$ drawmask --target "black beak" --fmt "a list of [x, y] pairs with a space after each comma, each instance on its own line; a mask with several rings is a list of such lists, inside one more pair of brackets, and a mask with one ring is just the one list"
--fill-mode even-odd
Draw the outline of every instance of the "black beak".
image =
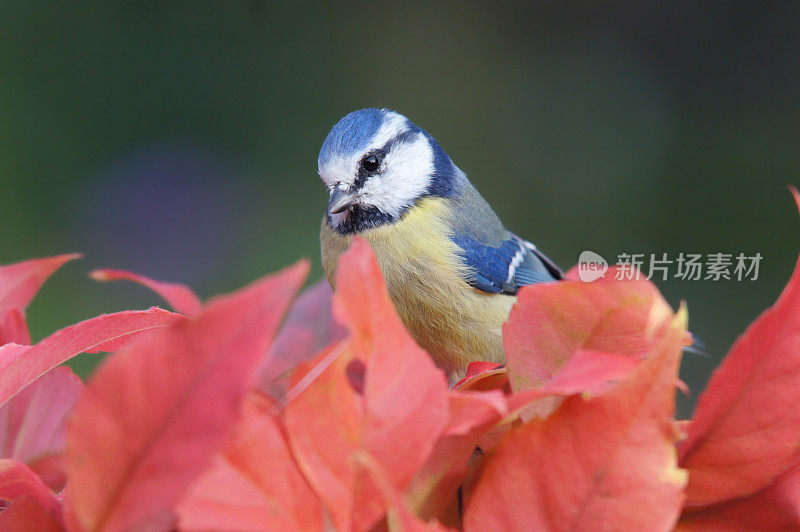
[[357, 194], [347, 189], [341, 188], [335, 188], [330, 198], [328, 209], [330, 214], [337, 214], [349, 209], [357, 200]]

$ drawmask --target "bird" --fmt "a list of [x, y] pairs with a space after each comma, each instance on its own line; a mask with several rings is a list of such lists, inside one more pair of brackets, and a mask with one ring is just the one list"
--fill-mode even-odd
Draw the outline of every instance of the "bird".
[[561, 269], [534, 245], [506, 229], [495, 212], [433, 137], [401, 114], [390, 109], [368, 108], [349, 113], [334, 125], [323, 142], [318, 158], [318, 173], [330, 195], [320, 232], [321, 256], [325, 275], [334, 290], [338, 261], [356, 235], [364, 238], [372, 247], [392, 301], [408, 332], [445, 372], [451, 384], [463, 377], [470, 362], [483, 361], [505, 363], [501, 326], [507, 320], [521, 286], [552, 282], [565, 278]]

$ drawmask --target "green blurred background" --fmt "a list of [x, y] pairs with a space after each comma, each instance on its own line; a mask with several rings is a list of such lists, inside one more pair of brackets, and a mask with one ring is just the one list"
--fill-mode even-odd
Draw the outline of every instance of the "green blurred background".
[[[316, 174], [316, 153], [330, 126], [348, 111], [372, 105], [396, 108], [434, 135], [512, 229], [533, 241], [566, 269], [584, 248], [613, 260], [619, 253], [760, 252], [764, 258], [756, 282], [657, 282], [672, 305], [687, 300], [692, 330], [703, 339], [709, 356], [686, 355], [682, 375], [696, 394], [743, 327], [774, 300], [789, 277], [800, 246], [800, 221], [785, 185], [800, 182], [800, 2], [751, 2], [644, 1], [628, 4], [600, 2], [446, 3], [212, 2], [2, 2], [0, 16], [0, 263], [78, 250], [86, 259], [66, 266], [48, 284], [28, 312], [34, 340], [59, 327], [104, 312], [160, 304], [154, 296], [134, 285], [94, 283], [84, 276], [92, 268], [113, 266], [192, 285], [203, 297], [232, 289], [305, 256], [314, 260], [313, 277], [319, 277], [318, 225], [328, 197]], [[85, 375], [98, 358], [85, 354], [74, 363]]]

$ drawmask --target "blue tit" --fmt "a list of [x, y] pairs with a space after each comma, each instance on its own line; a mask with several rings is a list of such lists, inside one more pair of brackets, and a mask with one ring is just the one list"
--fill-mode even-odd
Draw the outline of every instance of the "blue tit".
[[395, 307], [409, 332], [453, 381], [464, 375], [467, 365], [473, 361], [504, 362], [502, 330], [521, 286], [562, 279], [562, 271], [531, 243], [506, 230], [497, 215], [432, 136], [404, 116], [390, 110], [370, 108], [352, 112], [335, 124], [322, 145], [318, 160], [319, 175], [331, 194], [321, 228], [321, 256], [327, 280], [333, 285], [339, 256], [348, 249], [352, 236], [361, 236], [371, 244]]

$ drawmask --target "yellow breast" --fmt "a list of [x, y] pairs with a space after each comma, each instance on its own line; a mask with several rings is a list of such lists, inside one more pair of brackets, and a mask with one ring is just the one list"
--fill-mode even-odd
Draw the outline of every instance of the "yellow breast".
[[[445, 198], [425, 198], [398, 221], [360, 233], [372, 245], [380, 268], [385, 278], [390, 295], [401, 318], [418, 343], [430, 353], [439, 366], [445, 370], [451, 380], [462, 376], [469, 362], [481, 360], [499, 362], [504, 361], [500, 326], [506, 321], [516, 298], [512, 296], [483, 293], [469, 286], [464, 280], [467, 276], [467, 268], [458, 256], [458, 248], [449, 237], [450, 231]], [[326, 276], [333, 286], [338, 257], [349, 247], [351, 238], [339, 234], [329, 228], [323, 219], [321, 234], [321, 253]]]

